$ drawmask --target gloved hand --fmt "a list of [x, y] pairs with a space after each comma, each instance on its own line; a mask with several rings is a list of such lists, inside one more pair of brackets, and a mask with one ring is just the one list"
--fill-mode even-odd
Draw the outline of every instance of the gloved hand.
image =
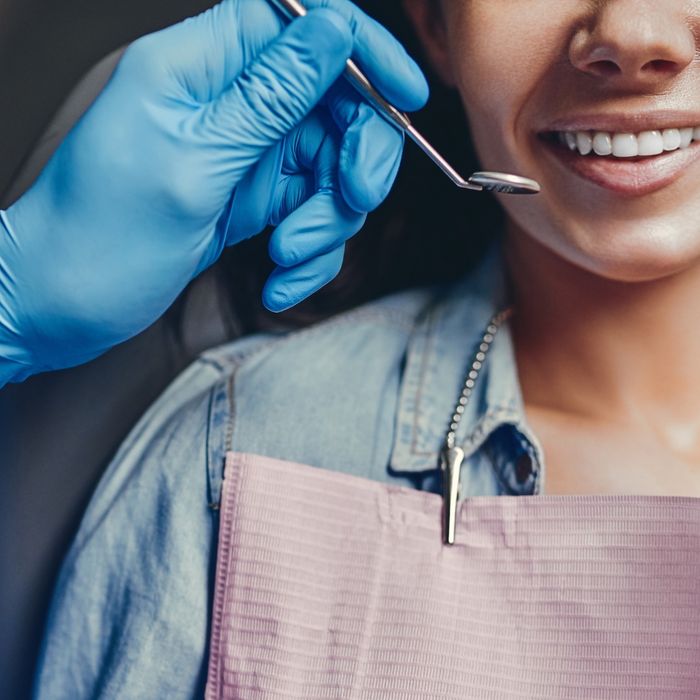
[[86, 361], [144, 329], [162, 314], [192, 278], [216, 260], [224, 247], [260, 231], [268, 223], [279, 224], [269, 245], [272, 258], [279, 265], [266, 286], [263, 302], [274, 311], [293, 305], [333, 278], [341, 266], [344, 241], [362, 226], [366, 212], [378, 205], [389, 191], [399, 165], [403, 137], [369, 108], [339, 76], [351, 53], [384, 95], [403, 110], [418, 109], [428, 97], [424, 77], [398, 44], [385, 30], [346, 0], [308, 0], [309, 14], [287, 26], [265, 0], [226, 0], [208, 12], [135, 42], [126, 52], [109, 84], [62, 144], [33, 187], [0, 217], [0, 385], [45, 370], [71, 366]]

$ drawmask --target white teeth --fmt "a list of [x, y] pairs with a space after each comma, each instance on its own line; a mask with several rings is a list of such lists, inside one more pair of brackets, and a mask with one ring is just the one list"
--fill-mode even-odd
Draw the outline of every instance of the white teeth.
[[677, 150], [681, 144], [681, 140], [680, 131], [677, 129], [665, 129], [662, 133], [664, 144], [664, 151], [670, 151]]
[[591, 135], [585, 132], [577, 132], [576, 137], [577, 148], [578, 148], [580, 154], [585, 156], [591, 153], [593, 149], [593, 139]]
[[623, 158], [628, 157], [634, 157], [638, 156], [638, 147], [637, 138], [634, 134], [628, 133], [630, 134], [615, 134], [612, 138], [612, 155]]
[[600, 156], [607, 156], [612, 154], [612, 139], [610, 134], [605, 132], [596, 132], [593, 138], [593, 149], [596, 154]]
[[664, 152], [664, 141], [661, 131], [656, 130], [652, 131], [646, 131], [641, 133], [638, 138], [639, 156], [651, 156], [658, 155]]
[[587, 131], [564, 131], [556, 133], [560, 142], [571, 151], [576, 151], [581, 155], [586, 156], [593, 152], [599, 156], [611, 156], [621, 158], [630, 158], [638, 156], [653, 156], [672, 151], [689, 148], [693, 141], [700, 141], [700, 126], [696, 127], [676, 128], [661, 130], [649, 130], [637, 134], [624, 132], [618, 133]]

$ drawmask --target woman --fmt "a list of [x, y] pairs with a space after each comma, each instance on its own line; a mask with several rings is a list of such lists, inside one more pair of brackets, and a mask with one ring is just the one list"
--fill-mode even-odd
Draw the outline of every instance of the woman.
[[[237, 677], [239, 697], [692, 697], [697, 690], [697, 593], [663, 568], [655, 591], [639, 588], [638, 609], [614, 587], [587, 588], [589, 570], [571, 599], [538, 568], [545, 559], [528, 559], [529, 588], [509, 587], [502, 619], [486, 627], [478, 605], [490, 588], [455, 592], [454, 623], [440, 617], [445, 638], [457, 637], [465, 605], [481, 644], [458, 656], [467, 666], [477, 655], [486, 670], [455, 679], [454, 658], [443, 668], [426, 618], [415, 629], [410, 643], [404, 626], [387, 648], [393, 627], [376, 624], [375, 609], [354, 619], [355, 598], [333, 609], [333, 626], [355, 621], [361, 630], [359, 648], [301, 661], [312, 629], [328, 647], [338, 642], [326, 629], [315, 629], [314, 608], [274, 586], [287, 582], [283, 548], [275, 543], [302, 518], [273, 487], [276, 478], [306, 509], [335, 507], [338, 521], [345, 519], [343, 494], [373, 494], [380, 516], [397, 530], [434, 515], [444, 476], [436, 466], [446, 444], [464, 449], [460, 497], [500, 496], [497, 538], [474, 540], [467, 524], [480, 499], [460, 510], [457, 532], [475, 563], [484, 551], [517, 552], [537, 541], [514, 503], [540, 503], [508, 496], [576, 494], [581, 500], [548, 502], [596, 506], [582, 519], [552, 521], [581, 528], [577, 561], [554, 559], [573, 575], [592, 550], [613, 581], [644, 587], [650, 571], [620, 568], [628, 555], [615, 547], [621, 530], [638, 526], [617, 508], [634, 508], [638, 522], [660, 507], [659, 541], [632, 564], [640, 566], [676, 541], [666, 536], [674, 518], [683, 523], [685, 571], [697, 575], [696, 500], [700, 493], [700, 430], [696, 365], [700, 336], [693, 321], [700, 290], [698, 211], [700, 108], [697, 53], [700, 5], [676, 0], [614, 0], [598, 3], [491, 0], [405, 0], [405, 7], [439, 76], [462, 97], [476, 150], [484, 167], [531, 176], [543, 185], [539, 198], [501, 198], [505, 213], [502, 242], [484, 255], [477, 269], [459, 282], [390, 296], [296, 333], [258, 335], [208, 353], [175, 382], [123, 445], [95, 495], [59, 580], [38, 675], [38, 697], [194, 697], [204, 689], [211, 635], [210, 697]], [[277, 573], [229, 588], [236, 569], [225, 562], [238, 532], [229, 518], [231, 507], [249, 507], [244, 490], [231, 502], [221, 484], [251, 471], [232, 452], [255, 455], [257, 473], [269, 468], [269, 494], [256, 501], [257, 517], [244, 521], [279, 560]], [[390, 547], [367, 569], [373, 589], [365, 593], [381, 613], [388, 598], [382, 581], [393, 574], [380, 566]], [[674, 601], [675, 626], [653, 651], [648, 635], [666, 630], [668, 618], [641, 615], [650, 600], [662, 611], [663, 592]], [[254, 603], [269, 586], [300, 614], [295, 622]], [[586, 674], [550, 672], [564, 657], [587, 659]], [[615, 645], [603, 633], [619, 619], [623, 632], [636, 619], [635, 636]], [[435, 569], [452, 566], [458, 548], [431, 549]], [[301, 483], [322, 479], [315, 502], [293, 490], [295, 474]], [[557, 613], [531, 638], [529, 631], [555, 603]], [[364, 556], [349, 526], [347, 558]], [[415, 608], [444, 603], [429, 587]], [[529, 598], [545, 591], [550, 608], [529, 608]], [[404, 585], [432, 574], [419, 562]], [[332, 548], [321, 551], [331, 573], [338, 567]], [[429, 659], [414, 677], [405, 659]], [[468, 238], [470, 221], [452, 220], [450, 225]], [[597, 623], [576, 637], [576, 625], [594, 617]], [[232, 591], [250, 605], [243, 610], [225, 596]], [[280, 638], [287, 638], [286, 656], [277, 655]], [[332, 531], [334, 517], [325, 511], [322, 522]], [[256, 624], [239, 630], [237, 615]], [[321, 578], [324, 567], [317, 561], [308, 565]], [[627, 501], [624, 493], [654, 498]], [[432, 547], [415, 539], [416, 551]], [[419, 496], [398, 486], [429, 492]], [[439, 251], [454, 262], [454, 250]]]

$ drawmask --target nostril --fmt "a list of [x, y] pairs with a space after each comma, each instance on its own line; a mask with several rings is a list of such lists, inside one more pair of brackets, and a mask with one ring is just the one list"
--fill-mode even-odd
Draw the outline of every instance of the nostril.
[[618, 64], [610, 60], [600, 60], [592, 62], [588, 66], [588, 70], [602, 77], [611, 77], [619, 74], [623, 71]]
[[658, 73], [671, 74], [677, 72], [677, 65], [675, 62], [668, 60], [659, 59], [650, 61], [642, 66], [641, 72], [646, 73]]

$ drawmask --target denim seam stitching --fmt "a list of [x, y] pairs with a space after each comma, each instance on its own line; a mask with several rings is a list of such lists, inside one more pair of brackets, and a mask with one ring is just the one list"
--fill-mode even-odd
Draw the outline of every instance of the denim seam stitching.
[[421, 406], [424, 395], [424, 389], [428, 367], [430, 354], [436, 338], [433, 332], [436, 324], [436, 316], [433, 312], [428, 320], [426, 329], [427, 343], [423, 356], [419, 373], [417, 393], [416, 396], [416, 407], [412, 423], [413, 424], [412, 431], [411, 454], [421, 456], [426, 456], [433, 453], [419, 452], [418, 445], [419, 418], [422, 414]]
[[388, 325], [404, 330], [413, 330], [415, 317], [403, 313], [403, 319], [389, 313], [373, 310], [359, 310], [354, 312], [317, 324], [279, 336], [274, 337], [267, 341], [261, 341], [262, 345], [256, 346], [247, 352], [240, 354], [234, 351], [231, 355], [223, 355], [228, 367], [224, 368], [229, 370], [232, 365], [237, 369], [242, 365], [267, 349], [272, 345], [280, 343], [287, 343], [299, 338], [305, 338], [323, 332], [329, 328], [350, 325], [358, 320], [377, 319], [388, 322]]
[[[487, 410], [475, 425], [470, 435], [473, 436], [478, 432], [483, 432], [483, 425], [488, 421], [499, 418], [511, 417], [517, 421], [516, 427], [520, 425], [520, 420], [512, 407], [506, 404], [499, 404]], [[417, 451], [412, 451], [413, 456], [424, 457], [429, 457], [437, 453], [430, 451]], [[479, 442], [478, 440], [473, 440], [468, 435], [467, 439], [460, 441], [460, 446], [473, 446]], [[483, 442], [483, 439], [473, 451], [477, 452]]]

